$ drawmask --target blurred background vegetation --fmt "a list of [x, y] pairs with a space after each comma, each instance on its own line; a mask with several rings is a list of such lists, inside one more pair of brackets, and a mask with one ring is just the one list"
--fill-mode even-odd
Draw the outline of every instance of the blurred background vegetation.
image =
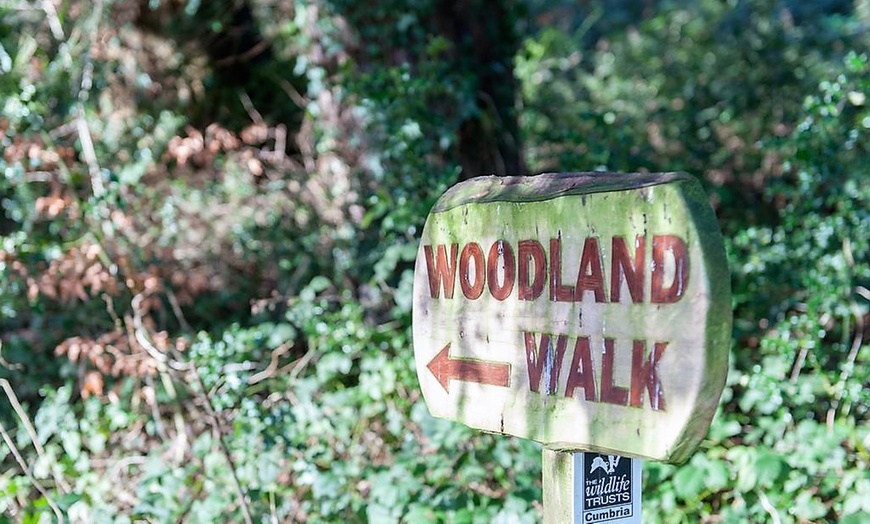
[[687, 171], [702, 179], [721, 223], [733, 275], [734, 336], [729, 380], [708, 438], [686, 465], [645, 464], [644, 519], [650, 522], [870, 522], [870, 186], [865, 178], [870, 164], [870, 2], [863, 0], [544, 1], [540, 0], [236, 0], [210, 3], [197, 0], [0, 0], [0, 431], [0, 521], [154, 522], [281, 521], [338, 522], [537, 522], [541, 515], [540, 448], [532, 442], [484, 434], [428, 416], [411, 366], [410, 299], [415, 243], [431, 204], [448, 186], [474, 175], [578, 170]]

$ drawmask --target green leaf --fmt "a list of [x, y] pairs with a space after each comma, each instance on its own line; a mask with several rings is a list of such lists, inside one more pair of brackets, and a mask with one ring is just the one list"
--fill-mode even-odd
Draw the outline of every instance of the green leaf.
[[260, 485], [268, 490], [276, 481], [280, 472], [279, 466], [280, 464], [279, 458], [273, 453], [259, 453], [257, 461], [258, 465], [257, 470], [257, 477]]
[[433, 509], [422, 504], [412, 503], [409, 507], [407, 513], [402, 518], [402, 522], [410, 524], [414, 523], [427, 524], [432, 524], [440, 522], [443, 522], [443, 515], [439, 516]]
[[5, 74], [9, 73], [12, 69], [12, 59], [6, 51], [1, 42], [0, 43], [0, 74]]
[[762, 487], [769, 487], [773, 486], [780, 476], [786, 469], [786, 464], [780, 456], [767, 450], [760, 450], [755, 461], [755, 468], [758, 485]]
[[705, 488], [705, 473], [704, 469], [689, 463], [678, 470], [675, 474], [673, 480], [675, 493], [680, 497], [687, 500], [692, 500], [699, 497]]
[[746, 493], [752, 491], [758, 483], [757, 468], [755, 467], [756, 455], [755, 449], [743, 446], [733, 448], [727, 453], [727, 457], [733, 462], [737, 471], [737, 481], [734, 488], [741, 493]]
[[[849, 514], [866, 512], [870, 513], [870, 478], [865, 477], [858, 480], [848, 488], [849, 492], [844, 495], [844, 501], [842, 511], [843, 514]], [[862, 474], [867, 475], [866, 471]]]
[[706, 485], [709, 490], [714, 491], [718, 491], [728, 486], [730, 474], [726, 462], [719, 460], [721, 461], [710, 461], [707, 466], [706, 477]]
[[861, 512], [850, 514], [845, 516], [840, 520], [841, 524], [870, 524], [870, 512], [861, 511]]

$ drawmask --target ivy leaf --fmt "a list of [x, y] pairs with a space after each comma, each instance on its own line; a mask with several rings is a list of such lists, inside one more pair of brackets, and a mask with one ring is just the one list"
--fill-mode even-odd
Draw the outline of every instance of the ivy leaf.
[[848, 515], [844, 516], [840, 522], [843, 524], [870, 524], [870, 512], [860, 511], [862, 512], [855, 513]]
[[785, 470], [786, 465], [780, 456], [772, 452], [765, 450], [761, 450], [758, 454], [755, 463], [756, 476], [758, 484], [763, 487], [771, 487]]
[[704, 469], [691, 463], [680, 468], [673, 477], [674, 489], [678, 497], [688, 500], [697, 499], [705, 487], [705, 473]]
[[707, 488], [712, 491], [718, 491], [724, 488], [728, 485], [729, 477], [729, 471], [725, 461], [709, 461], [706, 473], [706, 480]]

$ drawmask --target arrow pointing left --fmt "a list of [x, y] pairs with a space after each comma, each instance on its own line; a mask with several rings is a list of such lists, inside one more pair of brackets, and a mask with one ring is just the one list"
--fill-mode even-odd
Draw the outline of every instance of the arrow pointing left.
[[429, 369], [444, 389], [449, 393], [449, 383], [451, 379], [503, 387], [508, 387], [510, 383], [510, 364], [506, 363], [485, 361], [481, 360], [455, 357], [449, 356], [450, 342], [443, 347], [427, 365]]

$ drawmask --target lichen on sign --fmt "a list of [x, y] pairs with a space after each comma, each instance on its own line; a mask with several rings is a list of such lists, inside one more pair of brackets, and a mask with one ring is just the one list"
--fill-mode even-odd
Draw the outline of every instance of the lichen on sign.
[[582, 173], [513, 177], [481, 177], [454, 186], [441, 197], [429, 215], [422, 236], [415, 269], [413, 324], [416, 367], [424, 397], [433, 415], [481, 429], [537, 440], [555, 449], [599, 451], [673, 462], [686, 459], [706, 433], [724, 385], [730, 341], [730, 282], [721, 238], [713, 213], [698, 182], [687, 174], [610, 174]]

